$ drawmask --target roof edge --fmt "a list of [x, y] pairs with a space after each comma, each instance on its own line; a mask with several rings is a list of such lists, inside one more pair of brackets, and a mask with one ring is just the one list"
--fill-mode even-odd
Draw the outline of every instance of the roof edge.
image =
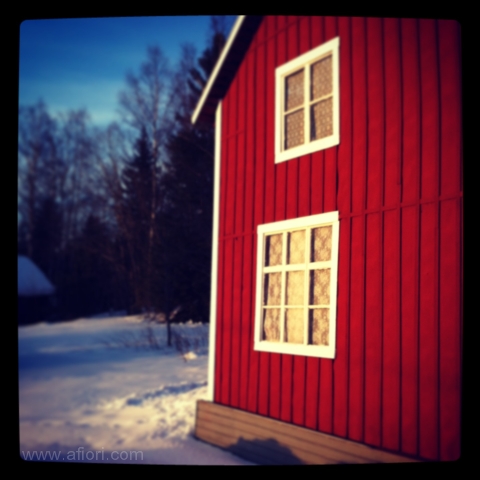
[[[216, 102], [222, 98], [226, 90], [226, 85], [229, 84], [231, 79], [222, 79], [222, 73], [224, 73], [226, 64], [239, 54], [244, 54], [242, 46], [238, 40], [243, 36], [248, 37], [248, 32], [255, 32], [260, 22], [261, 16], [255, 16], [239, 15], [235, 23], [219, 58], [216, 63], [191, 117], [191, 123], [194, 124], [200, 119], [210, 118], [212, 121], [214, 118], [214, 108], [212, 114], [205, 113], [205, 108], [209, 103]], [[225, 84], [219, 86], [222, 80], [226, 80]], [[248, 45], [250, 39], [247, 38]]]

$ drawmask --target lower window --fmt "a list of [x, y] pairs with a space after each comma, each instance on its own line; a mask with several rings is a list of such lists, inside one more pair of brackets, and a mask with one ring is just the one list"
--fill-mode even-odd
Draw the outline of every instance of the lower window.
[[338, 211], [267, 224], [258, 226], [257, 276], [255, 334], [254, 350], [329, 358], [335, 357], [335, 332], [339, 228]]

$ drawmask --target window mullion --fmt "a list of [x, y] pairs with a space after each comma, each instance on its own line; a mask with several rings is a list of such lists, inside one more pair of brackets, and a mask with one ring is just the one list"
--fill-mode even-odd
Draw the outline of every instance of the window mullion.
[[[280, 342], [284, 344], [285, 315], [285, 304], [286, 282], [286, 273], [285, 268], [282, 268], [281, 289], [280, 315]], [[287, 233], [283, 231], [282, 236], [282, 266], [285, 267], [286, 263], [287, 237]]]
[[311, 81], [310, 78], [310, 69], [308, 64], [304, 67], [306, 71], [304, 74], [304, 123], [305, 127], [304, 138], [304, 145], [310, 144], [310, 107], [309, 86]]
[[308, 323], [309, 319], [309, 293], [310, 271], [309, 266], [310, 258], [309, 251], [310, 253], [311, 237], [311, 227], [307, 227], [305, 234], [305, 246], [304, 253], [305, 257], [304, 280], [304, 307], [303, 311], [304, 327], [304, 340], [303, 344], [308, 346], [308, 335], [309, 327]]

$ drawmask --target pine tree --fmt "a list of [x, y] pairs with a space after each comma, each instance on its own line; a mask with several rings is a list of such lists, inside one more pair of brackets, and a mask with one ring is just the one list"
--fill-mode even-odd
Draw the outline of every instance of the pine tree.
[[161, 219], [162, 223], [168, 226], [164, 230], [164, 247], [167, 252], [165, 270], [170, 272], [171, 276], [164, 293], [168, 312], [178, 306], [182, 307], [180, 318], [207, 321], [209, 316], [209, 305], [213, 192], [214, 136], [212, 126], [192, 125], [190, 119], [191, 114], [220, 54], [225, 42], [225, 33], [219, 29], [220, 24], [212, 18], [212, 33], [209, 46], [198, 60], [198, 68], [194, 67], [190, 68], [186, 80], [188, 87], [187, 98], [183, 99], [184, 108], [177, 116], [178, 129], [169, 136], [166, 147], [169, 155], [168, 169], [162, 180], [165, 205], [165, 212]]
[[[155, 214], [154, 210], [158, 199], [157, 185], [158, 181], [154, 160], [152, 156], [146, 129], [142, 128], [140, 137], [137, 141], [135, 147], [135, 155], [127, 164], [122, 172], [123, 194], [123, 200], [119, 217], [121, 221], [121, 231], [126, 243], [128, 254], [128, 268], [131, 286], [135, 299], [134, 309], [139, 311], [143, 309], [151, 310], [156, 306], [154, 301], [152, 287], [154, 281], [156, 249], [158, 248], [158, 235], [156, 235]], [[155, 243], [151, 242], [153, 236]]]

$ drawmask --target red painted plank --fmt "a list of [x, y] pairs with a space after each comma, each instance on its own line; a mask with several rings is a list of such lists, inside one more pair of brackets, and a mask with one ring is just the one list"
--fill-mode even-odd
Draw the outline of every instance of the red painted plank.
[[[275, 221], [284, 220], [285, 218], [286, 198], [287, 200], [286, 192], [287, 168], [288, 162], [282, 162], [275, 165]], [[276, 38], [276, 65], [279, 66], [286, 62], [286, 46], [287, 36], [285, 31], [280, 31]]]
[[255, 36], [256, 37], [257, 47], [260, 47], [261, 43], [263, 43], [266, 39], [266, 33], [267, 35], [266, 26], [266, 22], [262, 21], [259, 27]]
[[337, 189], [337, 163], [338, 165], [337, 155], [338, 147], [333, 147], [325, 150], [324, 160], [325, 164], [324, 171], [324, 198], [323, 207], [325, 212], [337, 211], [337, 197], [336, 193]]
[[383, 329], [382, 322], [382, 248], [381, 213], [367, 215], [366, 222], [366, 237], [365, 316], [365, 435], [364, 440], [367, 444], [379, 447], [381, 443], [381, 399], [382, 377], [382, 333]]
[[349, 359], [350, 351], [349, 336], [350, 306], [350, 291], [351, 273], [350, 268], [351, 250], [350, 246], [351, 234], [351, 220], [347, 218], [342, 219], [342, 215], [351, 211], [351, 188], [352, 177], [351, 173], [352, 151], [352, 128], [351, 57], [351, 19], [342, 16], [338, 21], [338, 30], [341, 41], [340, 47], [340, 143], [337, 156], [338, 182], [337, 206], [340, 216], [339, 262], [338, 277], [337, 310], [336, 355], [334, 363], [333, 404], [333, 434], [346, 438], [348, 434], [348, 422], [349, 408], [348, 404], [349, 388]]
[[440, 315], [439, 319], [440, 339], [440, 460], [457, 460], [460, 455], [460, 418], [461, 396], [461, 332], [462, 328], [460, 314], [460, 246], [461, 238], [459, 210], [459, 199], [440, 202]]
[[245, 171], [245, 202], [244, 207], [245, 211], [244, 218], [244, 230], [248, 232], [253, 230], [253, 211], [255, 203], [255, 166], [254, 161], [255, 115], [254, 95], [255, 83], [255, 53], [251, 51], [247, 54], [247, 87], [246, 94], [248, 99], [246, 111], [246, 136], [245, 145], [246, 153], [245, 160], [246, 164]]
[[336, 351], [335, 360], [333, 366], [334, 370], [333, 399], [333, 434], [339, 436], [347, 438], [348, 402], [348, 383], [349, 373], [348, 369], [349, 355], [349, 317], [350, 307], [349, 303], [351, 278], [350, 269], [350, 250], [351, 222], [350, 218], [340, 219], [339, 236], [339, 253], [338, 276], [336, 343]]
[[[255, 206], [253, 226], [255, 232], [253, 253], [252, 292], [256, 292], [256, 272], [257, 236], [256, 234], [257, 226], [264, 223], [265, 166], [265, 117], [266, 113], [265, 106], [265, 45], [263, 44], [257, 48], [254, 66], [255, 78], [254, 102], [255, 108], [254, 126], [253, 127], [255, 135], [255, 156], [254, 160], [255, 170]], [[252, 369], [252, 376], [249, 382], [248, 409], [254, 413], [259, 412], [259, 390], [261, 383], [261, 372], [265, 358], [257, 352], [252, 351], [250, 368]], [[255, 319], [254, 304], [252, 306], [252, 319]], [[251, 345], [253, 349], [253, 328], [251, 335]]]
[[225, 163], [226, 173], [226, 204], [225, 227], [225, 234], [228, 235], [234, 233], [235, 219], [235, 192], [236, 184], [235, 180], [237, 163], [236, 158], [236, 136], [230, 132], [235, 132], [236, 126], [236, 107], [237, 103], [236, 98], [236, 90], [237, 82], [233, 82], [232, 87], [229, 93], [229, 104], [225, 111], [227, 114], [227, 127], [230, 131], [227, 138], [227, 158]]
[[[325, 150], [324, 161], [325, 162], [324, 171], [325, 176], [324, 181], [324, 212], [337, 211], [336, 197], [337, 175], [337, 155], [338, 147], [333, 147]], [[338, 35], [337, 21], [338, 21], [336, 17], [325, 17], [325, 41], [332, 39]]]
[[245, 107], [247, 103], [246, 98], [246, 63], [244, 60], [237, 74], [238, 82], [237, 95], [238, 99], [237, 104], [238, 111], [236, 128], [237, 134], [236, 156], [235, 195], [235, 233], [239, 233], [243, 232], [245, 201], [245, 140], [246, 114]]
[[[259, 352], [253, 350], [254, 336], [255, 301], [252, 294], [250, 310], [251, 325], [249, 333], [249, 347], [251, 348], [250, 353], [249, 365], [248, 386], [247, 408], [250, 412], [255, 413], [258, 411], [258, 398], [259, 370], [260, 356]], [[257, 251], [256, 247], [257, 243], [257, 236], [255, 232], [253, 239], [252, 257], [251, 282], [251, 291], [256, 292], [256, 273], [255, 268], [257, 261]]]
[[224, 291], [224, 287], [225, 271], [224, 266], [225, 242], [220, 239], [218, 249], [218, 274], [216, 314], [217, 314], [216, 323], [215, 349], [214, 396], [214, 401], [221, 403], [222, 399], [221, 392], [222, 379], [223, 339], [223, 313]]
[[252, 249], [254, 245], [254, 235], [248, 235], [244, 237], [243, 246], [242, 273], [242, 292], [241, 309], [242, 307], [240, 338], [240, 387], [239, 408], [246, 410], [248, 401], [248, 379], [251, 373], [249, 364], [250, 358], [250, 353], [253, 347], [253, 343], [251, 333], [254, 327], [254, 318], [250, 313], [252, 310], [252, 304], [254, 304], [254, 295], [251, 282], [251, 272], [255, 270], [255, 266], [252, 261]]
[[438, 20], [438, 26], [440, 61], [440, 83], [441, 105], [441, 195], [455, 195], [461, 188], [460, 178], [461, 172], [461, 136], [462, 132], [461, 105], [461, 90], [460, 41], [460, 26], [455, 20]]
[[293, 404], [292, 413], [292, 422], [298, 425], [305, 426], [305, 401], [306, 383], [305, 385], [306, 377], [306, 358], [303, 356], [293, 356], [293, 385], [292, 406]]
[[337, 26], [338, 18], [333, 16], [325, 16], [324, 19], [325, 31], [325, 35], [324, 42], [326, 42], [332, 39], [338, 35], [338, 28]]
[[328, 434], [332, 433], [333, 421], [333, 367], [332, 369], [333, 360], [322, 358], [320, 361], [320, 371], [319, 394], [319, 410], [318, 429], [323, 432]]
[[[259, 143], [263, 141], [263, 145], [264, 157], [261, 161], [265, 163], [265, 174], [263, 186], [265, 190], [264, 205], [264, 216], [261, 223], [268, 223], [273, 221], [275, 204], [274, 200], [275, 190], [274, 164], [272, 158], [273, 138], [269, 141], [268, 137], [273, 134], [272, 123], [273, 119], [270, 112], [274, 104], [274, 76], [267, 73], [272, 71], [272, 66], [274, 62], [274, 40], [270, 38], [265, 45], [265, 62], [262, 70], [257, 71], [258, 78], [262, 76], [265, 85], [264, 96], [265, 107], [264, 116], [260, 119], [265, 127], [265, 138], [259, 137]], [[262, 415], [268, 415], [269, 409], [270, 387], [269, 383], [270, 371], [270, 359], [271, 355], [267, 353], [260, 353], [259, 383], [258, 402], [258, 413]]]
[[313, 16], [311, 20], [311, 29], [312, 49], [320, 45], [325, 42], [324, 37], [325, 39], [324, 24], [324, 17], [320, 16]]
[[312, 357], [308, 357], [306, 360], [306, 385], [305, 389], [306, 393], [305, 408], [305, 427], [313, 429], [317, 429], [318, 406], [319, 390], [318, 392], [319, 382], [319, 367], [320, 359]]
[[418, 47], [418, 31], [416, 19], [401, 19], [402, 76], [403, 98], [403, 137], [402, 180], [402, 202], [415, 202], [419, 199], [420, 181], [419, 175], [420, 165], [421, 137], [420, 86]]
[[287, 56], [286, 61], [290, 61], [298, 56], [298, 40], [299, 34], [298, 29], [298, 25], [296, 21], [289, 22], [286, 30], [287, 36], [287, 46], [286, 50]]
[[310, 199], [311, 207], [311, 214], [318, 214], [324, 212], [324, 158], [325, 156], [324, 151], [318, 151], [311, 154], [311, 178], [310, 183], [311, 201]]
[[[245, 312], [242, 316], [241, 377], [240, 384], [240, 408], [249, 410], [249, 390], [250, 384], [249, 380], [252, 373], [252, 368], [251, 364], [252, 358], [253, 341], [255, 290], [252, 281], [252, 274], [255, 274], [256, 266], [253, 260], [254, 252], [253, 250], [256, 246], [256, 234], [245, 238], [244, 247], [243, 280], [244, 284], [242, 304]], [[248, 100], [246, 110], [245, 166], [245, 182], [244, 227], [245, 232], [253, 231], [253, 225], [255, 198], [255, 179], [254, 146], [255, 130], [254, 126], [255, 110], [254, 98], [255, 80], [255, 52], [250, 50], [246, 58], [247, 79], [246, 92]]]
[[430, 203], [421, 206], [420, 237], [420, 304], [419, 359], [419, 455], [424, 458], [432, 460], [438, 460], [438, 391], [439, 387], [438, 366], [439, 359], [438, 340], [438, 245], [438, 203]]
[[385, 76], [385, 143], [386, 147], [385, 154], [385, 166], [384, 205], [388, 207], [395, 206], [400, 202], [400, 171], [402, 148], [402, 139], [401, 135], [402, 127], [402, 88], [401, 84], [399, 19], [384, 19], [384, 54]]
[[239, 407], [240, 385], [240, 352], [242, 307], [242, 278], [243, 246], [243, 237], [237, 237], [233, 239], [234, 258], [233, 261], [233, 268], [230, 273], [233, 278], [233, 293], [231, 317], [231, 333], [230, 346], [231, 354], [230, 385], [231, 389], [230, 400], [230, 405], [235, 408]]
[[436, 26], [435, 20], [421, 19], [419, 24], [420, 42], [420, 61], [422, 116], [422, 140], [421, 163], [421, 199], [432, 199], [437, 197], [439, 193], [439, 176], [440, 114], [438, 76], [438, 60]]
[[265, 156], [265, 83], [257, 79], [265, 79], [265, 45], [260, 45], [257, 50], [255, 70], [255, 108], [255, 163], [256, 168], [255, 177], [255, 202], [254, 229], [258, 225], [264, 223], [264, 214], [263, 210], [264, 204], [264, 194], [265, 186], [264, 182]]
[[385, 124], [384, 99], [384, 91], [383, 78], [384, 74], [383, 55], [383, 27], [381, 18], [369, 18], [367, 21], [367, 66], [368, 126], [368, 152], [367, 175], [367, 208], [376, 210], [382, 206], [383, 202], [383, 176], [384, 154], [384, 128]]
[[268, 15], [264, 17], [264, 18], [266, 33], [266, 38], [267, 40], [271, 37], [275, 35], [276, 31], [276, 16]]
[[[234, 230], [237, 235], [243, 231], [245, 172], [244, 164], [245, 160], [245, 137], [244, 133], [245, 123], [245, 90], [246, 86], [245, 77], [245, 62], [242, 63], [236, 77], [235, 87], [232, 91], [232, 95], [236, 95], [235, 111], [234, 134], [236, 138], [234, 160], [235, 165], [234, 188], [234, 203], [230, 209], [234, 215]], [[229, 372], [230, 378], [230, 406], [239, 407], [240, 383], [240, 324], [242, 316], [242, 300], [241, 296], [242, 286], [241, 271], [243, 252], [242, 238], [236, 237], [234, 241], [233, 250], [234, 257], [233, 261], [234, 267], [229, 273], [233, 278], [233, 290], [232, 309], [230, 317], [231, 327], [231, 368]]]
[[289, 27], [293, 24], [296, 24], [298, 21], [300, 17], [295, 15], [288, 15], [286, 19], [287, 25], [287, 27]]
[[270, 356], [270, 371], [269, 386], [270, 390], [269, 407], [269, 415], [273, 418], [280, 419], [281, 388], [281, 380], [282, 376], [281, 365], [281, 355], [273, 353]]
[[292, 392], [293, 364], [293, 359], [292, 355], [283, 354], [281, 358], [281, 372], [282, 376], [281, 381], [281, 389], [280, 412], [280, 420], [287, 422], [291, 422], [292, 416], [292, 398], [291, 400]]
[[299, 21], [299, 56], [307, 52], [311, 49], [311, 33], [310, 22], [311, 18], [307, 16], [308, 17], [301, 17]]
[[277, 29], [280, 30], [285, 28], [287, 24], [287, 17], [283, 15], [279, 15], [281, 16], [277, 16]]
[[356, 180], [352, 184], [352, 212], [359, 212], [363, 211], [365, 204], [366, 173], [367, 127], [366, 68], [365, 19], [359, 18], [352, 18], [352, 61], [353, 109], [352, 113], [353, 119], [353, 149], [352, 178]]
[[298, 215], [300, 217], [307, 216], [311, 214], [310, 203], [310, 193], [311, 171], [311, 155], [307, 155], [300, 158], [299, 169], [299, 192]]
[[348, 428], [348, 437], [355, 441], [363, 441], [364, 433], [364, 358], [365, 354], [364, 295], [365, 262], [364, 257], [365, 216], [352, 217], [351, 236], [351, 272], [350, 305], [349, 354], [349, 405]]
[[401, 370], [402, 374], [401, 389], [401, 449], [404, 454], [417, 455], [418, 451], [418, 334], [419, 329], [418, 320], [418, 254], [419, 250], [418, 213], [418, 207], [407, 207], [402, 209], [401, 236], [401, 324], [402, 331], [401, 336]]
[[232, 313], [233, 278], [231, 274], [233, 270], [233, 240], [228, 238], [225, 242], [225, 261], [224, 266], [225, 270], [223, 295], [224, 299], [222, 317], [222, 352], [220, 361], [220, 365], [222, 370], [220, 389], [220, 399], [222, 404], [230, 405], [231, 371], [231, 337], [232, 321], [231, 317]]
[[341, 215], [351, 211], [352, 153], [352, 141], [353, 119], [352, 113], [351, 52], [351, 19], [347, 17], [339, 17], [340, 52], [339, 67], [341, 72], [340, 79], [340, 143], [338, 147], [338, 184], [337, 207]]
[[270, 384], [269, 380], [270, 372], [270, 354], [264, 352], [260, 352], [259, 357], [259, 376], [258, 399], [258, 409], [257, 413], [261, 415], [269, 415], [269, 408]]
[[383, 385], [382, 398], [382, 446], [386, 449], [394, 451], [400, 451], [400, 398], [401, 360], [400, 341], [401, 335], [400, 310], [400, 214], [398, 209], [384, 212], [383, 286], [383, 293], [384, 297], [383, 306], [383, 376], [382, 381]]
[[265, 79], [266, 85], [266, 108], [264, 118], [266, 136], [264, 140], [265, 144], [265, 208], [264, 223], [270, 223], [274, 221], [275, 197], [275, 174], [274, 151], [274, 116], [275, 106], [274, 102], [275, 86], [275, 79], [273, 74], [275, 67], [275, 39], [273, 38], [266, 42], [266, 72], [268, 72]]

